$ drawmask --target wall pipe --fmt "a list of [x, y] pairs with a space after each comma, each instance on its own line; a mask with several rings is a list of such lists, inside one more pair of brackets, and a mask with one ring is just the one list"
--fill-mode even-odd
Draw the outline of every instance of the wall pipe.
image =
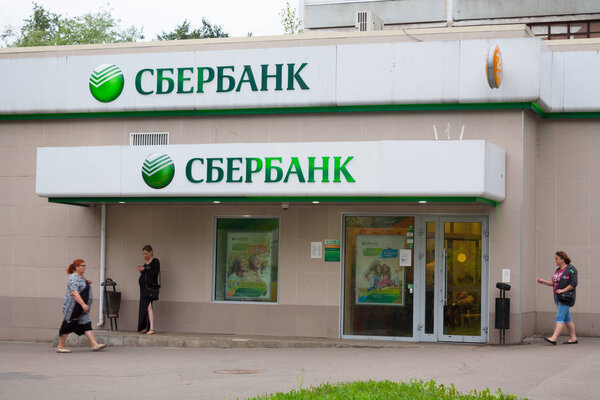
[[104, 324], [104, 314], [103, 310], [105, 290], [105, 286], [102, 286], [105, 280], [105, 274], [106, 264], [105, 260], [106, 246], [106, 205], [104, 202], [101, 206], [101, 221], [100, 244], [100, 277], [99, 312], [99, 317], [97, 325], [98, 327], [102, 327]]
[[452, 27], [454, 24], [453, 13], [454, 15], [454, 0], [446, 0], [446, 23], [447, 27]]

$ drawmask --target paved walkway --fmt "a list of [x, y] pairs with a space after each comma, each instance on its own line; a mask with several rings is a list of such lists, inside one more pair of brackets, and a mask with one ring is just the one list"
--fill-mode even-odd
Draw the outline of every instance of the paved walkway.
[[[366, 379], [383, 380], [435, 379], [438, 383], [453, 384], [461, 391], [488, 387], [494, 391], [499, 387], [506, 392], [537, 400], [598, 399], [600, 391], [600, 338], [583, 338], [578, 345], [549, 346], [539, 338], [528, 340], [527, 344], [510, 346], [449, 344], [397, 343], [370, 342], [372, 347], [362, 347], [362, 343], [354, 342], [358, 347], [312, 347], [295, 348], [282, 346], [278, 348], [126, 347], [109, 347], [104, 352], [94, 353], [87, 347], [72, 348], [72, 354], [57, 354], [49, 343], [0, 342], [0, 399], [120, 399], [245, 399], [255, 395], [332, 382]], [[254, 342], [231, 336], [229, 342], [247, 345]], [[311, 342], [305, 338], [297, 342]]]

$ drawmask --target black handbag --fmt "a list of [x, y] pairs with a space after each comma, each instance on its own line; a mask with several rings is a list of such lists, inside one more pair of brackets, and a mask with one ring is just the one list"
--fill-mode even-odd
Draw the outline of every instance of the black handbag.
[[154, 301], [159, 299], [159, 289], [157, 288], [146, 286], [144, 293], [147, 300]]
[[[78, 303], [76, 302], [72, 312], [71, 315], [71, 320], [77, 320], [83, 314], [83, 310], [82, 306]], [[80, 296], [86, 305], [89, 299], [89, 292], [90, 286], [88, 282], [86, 280], [86, 285], [84, 289], [80, 292]]]
[[157, 284], [152, 284], [148, 285], [147, 280], [145, 284], [144, 295], [148, 300], [152, 301], [159, 300], [159, 290], [161, 286], [161, 276], [160, 271], [159, 271]]
[[570, 307], [574, 306], [575, 302], [575, 297], [574, 292], [573, 290], [562, 293], [557, 293], [557, 300], [561, 303]]

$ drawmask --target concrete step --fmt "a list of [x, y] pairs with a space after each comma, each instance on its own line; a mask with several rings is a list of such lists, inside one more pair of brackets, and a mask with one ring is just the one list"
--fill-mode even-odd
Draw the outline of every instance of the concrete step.
[[[100, 330], [93, 330], [98, 343], [105, 343], [112, 347], [173, 347], [196, 348], [322, 348], [358, 348], [362, 347], [371, 348], [408, 347], [412, 348], [423, 347], [424, 343], [405, 341], [377, 340], [337, 339], [294, 337], [275, 337], [246, 335], [204, 334], [180, 333], [173, 332], [167, 333], [160, 332], [152, 335], [140, 334], [136, 332]], [[67, 338], [66, 347], [90, 347], [89, 342], [85, 336], [79, 337], [72, 333]], [[54, 338], [52, 346], [56, 347], [58, 343], [58, 333]]]

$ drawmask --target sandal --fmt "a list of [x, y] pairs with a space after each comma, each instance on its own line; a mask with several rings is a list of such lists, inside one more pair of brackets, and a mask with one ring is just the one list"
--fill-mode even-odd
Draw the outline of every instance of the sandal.
[[552, 341], [552, 340], [546, 337], [544, 337], [544, 340], [549, 343], [553, 345], [556, 345], [557, 343], [556, 341]]
[[150, 335], [155, 334], [155, 331], [153, 329], [149, 329], [146, 333], [146, 335]]
[[71, 353], [71, 350], [70, 350], [66, 348], [62, 348], [58, 347], [56, 351], [58, 353]]
[[92, 351], [95, 352], [100, 351], [107, 347], [107, 345], [105, 344], [97, 344], [97, 345], [92, 347]]
[[137, 333], [142, 334], [146, 334], [147, 332], [147, 330], [145, 329], [141, 330]]

